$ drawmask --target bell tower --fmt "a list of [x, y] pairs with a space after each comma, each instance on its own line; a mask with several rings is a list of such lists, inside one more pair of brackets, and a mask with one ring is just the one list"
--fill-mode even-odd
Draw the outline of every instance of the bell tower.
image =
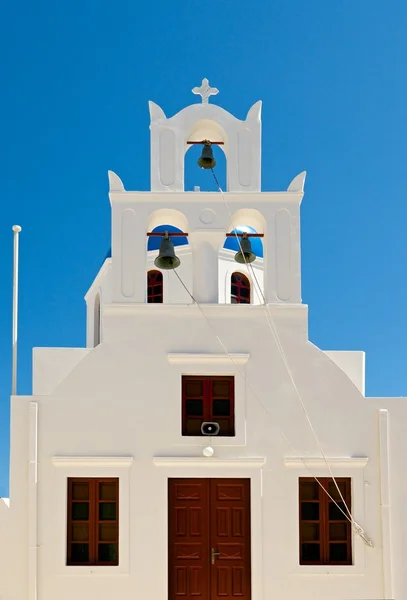
[[209, 103], [210, 96], [218, 93], [217, 88], [211, 88], [207, 79], [203, 79], [201, 86], [193, 88], [193, 93], [201, 96], [202, 103], [189, 106], [167, 120], [162, 109], [154, 102], [149, 103], [151, 123], [151, 191], [184, 191], [184, 160], [190, 144], [205, 140], [218, 141], [226, 156], [227, 172], [227, 192], [261, 191], [261, 101], [254, 104], [249, 111], [245, 121], [241, 121], [219, 106]]
[[[200, 304], [232, 304], [244, 297], [230, 292], [231, 279], [254, 286], [255, 280], [259, 289], [250, 296], [250, 304], [264, 303], [287, 305], [301, 304], [300, 249], [300, 206], [303, 195], [305, 172], [296, 176], [285, 191], [277, 192], [261, 191], [261, 101], [254, 103], [244, 120], [240, 120], [218, 105], [208, 101], [219, 92], [205, 78], [200, 86], [191, 90], [201, 101], [188, 106], [169, 119], [155, 102], [149, 102], [151, 141], [151, 190], [147, 192], [126, 191], [120, 177], [109, 171], [109, 194], [112, 211], [112, 242], [110, 263], [102, 268], [105, 276], [95, 278], [99, 285], [87, 297], [88, 302], [100, 302], [100, 323], [103, 341], [103, 305], [139, 305], [151, 302], [185, 305], [193, 303], [191, 297]], [[213, 192], [184, 190], [184, 168], [185, 156], [192, 144], [201, 144], [204, 152], [198, 165], [206, 167], [214, 163], [204, 157], [211, 156], [211, 145], [217, 143], [226, 156], [226, 189]], [[244, 242], [245, 252], [254, 262], [243, 260], [236, 264], [225, 240], [234, 230], [250, 232]], [[165, 242], [166, 252], [172, 249], [179, 260], [157, 260], [158, 246], [150, 243], [157, 230]], [[153, 268], [156, 287], [162, 285], [163, 290], [154, 294], [155, 301], [148, 298], [148, 279]], [[260, 238], [261, 253], [252, 253], [252, 234]], [[173, 235], [183, 236], [184, 246], [178, 246]], [[99, 314], [98, 310], [88, 304], [88, 315]], [[164, 233], [170, 228], [169, 239]], [[88, 337], [98, 339], [92, 332]]]

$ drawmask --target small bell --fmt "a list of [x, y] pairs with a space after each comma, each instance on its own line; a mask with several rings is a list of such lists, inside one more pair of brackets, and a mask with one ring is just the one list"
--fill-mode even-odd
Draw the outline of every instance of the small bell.
[[208, 140], [204, 140], [203, 144], [204, 144], [201, 155], [197, 162], [198, 166], [204, 169], [210, 169], [216, 167], [216, 162], [213, 156], [213, 152], [211, 146], [211, 142]]
[[159, 268], [164, 270], [169, 269], [173, 269], [177, 268], [180, 264], [180, 260], [175, 254], [174, 246], [169, 237], [168, 232], [165, 232], [160, 245], [159, 254], [153, 263]]
[[236, 253], [234, 258], [236, 262], [241, 264], [252, 263], [256, 259], [256, 255], [252, 251], [251, 247], [251, 243], [246, 233], [245, 235], [244, 233], [240, 242], [240, 250]]

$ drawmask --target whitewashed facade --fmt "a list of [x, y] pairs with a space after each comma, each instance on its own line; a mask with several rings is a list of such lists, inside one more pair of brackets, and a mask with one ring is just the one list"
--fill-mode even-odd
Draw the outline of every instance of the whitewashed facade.
[[[127, 192], [117, 174], [109, 173], [112, 214], [112, 257], [106, 260], [87, 294], [87, 348], [35, 348], [33, 355], [33, 395], [11, 397], [10, 501], [0, 502], [0, 600], [152, 600], [238, 598], [258, 600], [362, 600], [407, 598], [407, 483], [403, 482], [407, 451], [407, 399], [364, 397], [364, 352], [324, 352], [308, 340], [308, 307], [301, 302], [300, 247], [300, 210], [305, 174], [298, 175], [284, 192], [261, 192], [261, 102], [255, 103], [243, 122], [209, 101], [204, 86], [198, 90], [204, 100], [167, 119], [161, 108], [151, 102], [151, 192]], [[300, 564], [299, 480], [305, 477], [329, 478], [333, 475], [350, 481], [352, 515], [372, 545], [352, 530], [350, 564]], [[68, 479], [112, 479], [118, 484], [118, 564], [68, 564], [69, 518]], [[234, 435], [208, 437], [182, 434], [182, 377], [234, 377]], [[175, 479], [226, 485], [228, 479], [250, 482], [250, 504], [230, 512], [237, 521], [222, 527], [220, 514], [230, 514], [217, 505], [201, 518], [189, 507], [177, 541], [170, 538], [172, 511], [168, 482]], [[227, 159], [227, 188], [226, 192], [184, 192], [184, 157], [190, 141], [220, 140]], [[188, 292], [172, 270], [163, 272], [164, 302], [147, 303], [147, 274], [158, 251], [147, 251], [147, 233], [165, 223], [188, 233], [188, 244], [174, 248], [182, 263], [177, 272]], [[253, 271], [234, 262], [232, 251], [222, 249], [226, 233], [244, 224], [263, 234], [264, 256], [253, 264], [261, 292], [254, 293]], [[170, 556], [195, 517], [197, 549], [196, 570], [171, 562]], [[235, 271], [246, 273], [252, 282], [251, 304], [230, 304], [230, 276]], [[211, 547], [222, 549], [221, 538], [211, 539], [213, 528], [226, 537], [234, 530], [236, 555], [243, 551], [245, 566], [222, 567], [234, 553], [211, 556]], [[171, 568], [179, 578], [170, 590], [168, 582]], [[237, 515], [249, 515], [245, 530]], [[210, 458], [202, 454], [208, 445], [215, 451]]]

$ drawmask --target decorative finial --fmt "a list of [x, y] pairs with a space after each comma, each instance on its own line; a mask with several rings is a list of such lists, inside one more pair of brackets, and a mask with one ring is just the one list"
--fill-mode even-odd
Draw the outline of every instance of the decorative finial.
[[200, 87], [194, 87], [192, 90], [193, 93], [201, 96], [203, 104], [207, 104], [209, 102], [209, 98], [211, 95], [215, 95], [219, 93], [219, 90], [216, 88], [212, 88], [210, 87], [208, 79], [204, 78]]

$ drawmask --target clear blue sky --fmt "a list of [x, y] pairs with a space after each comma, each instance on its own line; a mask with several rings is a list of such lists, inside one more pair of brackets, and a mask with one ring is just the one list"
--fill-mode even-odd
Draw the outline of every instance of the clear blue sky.
[[[214, 100], [242, 119], [253, 102], [263, 99], [263, 190], [285, 189], [295, 175], [305, 169], [308, 173], [302, 209], [303, 299], [310, 307], [310, 339], [323, 349], [364, 349], [367, 353], [367, 395], [407, 395], [406, 352], [407, 241], [406, 237], [407, 79], [407, 4], [403, 2], [302, 0], [226, 0], [207, 2], [192, 0], [138, 2], [134, 0], [28, 1], [7, 2], [3, 7], [0, 52], [3, 59], [0, 101], [2, 186], [1, 197], [0, 274], [2, 285], [0, 312], [0, 495], [7, 495], [8, 477], [12, 253], [12, 224], [21, 224], [19, 393], [28, 394], [31, 389], [31, 349], [35, 346], [83, 346], [85, 342], [85, 306], [83, 298], [110, 245], [110, 208], [107, 195], [107, 169], [112, 169], [121, 176], [127, 189], [147, 190], [149, 185], [149, 128], [148, 99], [157, 102], [169, 116], [198, 99], [189, 91], [205, 77], [221, 91]], [[187, 178], [190, 185], [201, 182], [190, 156]]]

